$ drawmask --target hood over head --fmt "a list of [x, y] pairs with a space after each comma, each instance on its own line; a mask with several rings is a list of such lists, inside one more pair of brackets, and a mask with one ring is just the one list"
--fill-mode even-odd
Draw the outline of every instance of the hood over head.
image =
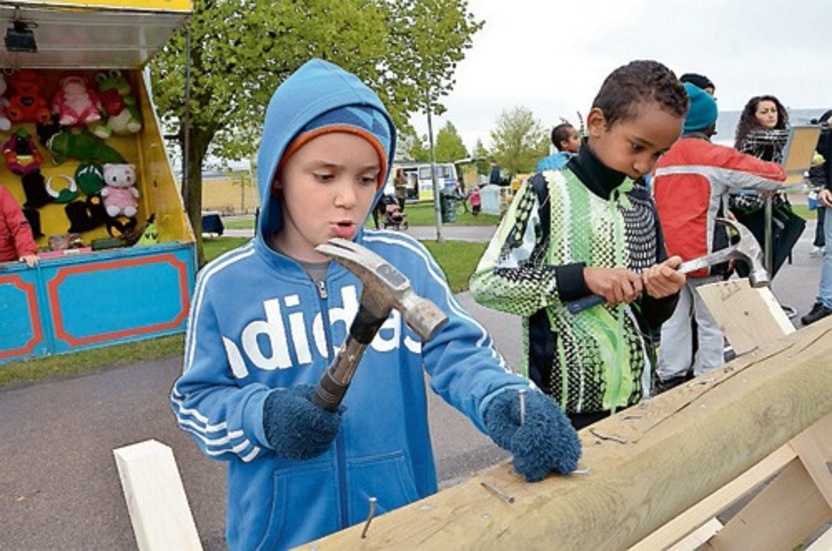
[[383, 167], [379, 177], [377, 197], [382, 193], [385, 181], [391, 170], [396, 144], [396, 130], [391, 117], [377, 95], [354, 75], [331, 63], [318, 59], [314, 59], [307, 62], [285, 80], [274, 93], [268, 105], [257, 162], [258, 188], [261, 204], [257, 232], [262, 240], [282, 228], [282, 213], [279, 198], [271, 194], [272, 183], [282, 162], [310, 140], [327, 132], [348, 132], [363, 136], [378, 152]]

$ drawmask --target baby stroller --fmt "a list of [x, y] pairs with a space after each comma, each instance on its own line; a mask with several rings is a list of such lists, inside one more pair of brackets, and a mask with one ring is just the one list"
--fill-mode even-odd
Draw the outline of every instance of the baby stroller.
[[383, 226], [386, 229], [391, 227], [396, 230], [407, 229], [408, 225], [407, 218], [400, 208], [398, 202], [395, 197], [389, 196], [382, 196], [384, 217]]

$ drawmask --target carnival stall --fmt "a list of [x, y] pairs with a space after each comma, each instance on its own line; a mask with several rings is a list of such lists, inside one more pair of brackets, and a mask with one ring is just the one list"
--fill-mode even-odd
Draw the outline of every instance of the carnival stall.
[[169, 162], [144, 71], [145, 65], [185, 20], [191, 9], [190, 0], [0, 1], [0, 19], [6, 28], [5, 48], [0, 55], [0, 145], [4, 157], [0, 165], [0, 182], [23, 208], [38, 243], [40, 261], [34, 269], [17, 262], [0, 263], [0, 362], [77, 350], [183, 331], [196, 267], [194, 238]]

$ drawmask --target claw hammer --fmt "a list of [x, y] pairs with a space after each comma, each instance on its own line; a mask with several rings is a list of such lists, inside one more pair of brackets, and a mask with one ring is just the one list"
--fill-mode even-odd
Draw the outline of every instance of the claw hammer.
[[312, 398], [314, 403], [330, 411], [335, 411], [345, 395], [365, 350], [394, 308], [398, 310], [407, 324], [424, 340], [429, 340], [438, 328], [448, 321], [447, 315], [432, 302], [419, 296], [412, 290], [410, 282], [404, 275], [377, 254], [362, 246], [346, 239], [334, 238], [317, 246], [315, 249], [341, 264], [358, 278], [363, 283], [358, 312], [350, 327], [348, 336], [337, 352], [335, 357], [320, 379]]
[[[761, 248], [754, 236], [746, 227], [738, 222], [723, 218], [716, 218], [716, 222], [732, 228], [738, 235], [738, 240], [735, 244], [710, 254], [681, 263], [676, 270], [685, 274], [734, 259], [745, 261], [749, 267], [749, 282], [753, 288], [766, 287], [770, 285], [770, 278], [764, 264], [764, 256]], [[605, 302], [605, 298], [599, 295], [589, 295], [589, 296], [567, 303], [567, 310], [574, 314]]]

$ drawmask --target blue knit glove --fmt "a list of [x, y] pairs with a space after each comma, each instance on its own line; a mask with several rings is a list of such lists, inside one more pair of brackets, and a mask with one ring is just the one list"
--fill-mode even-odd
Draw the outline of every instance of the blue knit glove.
[[299, 385], [295, 387], [272, 390], [265, 400], [263, 416], [263, 422], [267, 440], [278, 455], [292, 459], [310, 459], [323, 453], [335, 438], [339, 429], [341, 416], [345, 408], [340, 406], [337, 412], [331, 412], [312, 403], [311, 398], [315, 388], [309, 385]]
[[520, 402], [518, 393], [511, 391], [504, 391], [492, 400], [484, 414], [484, 422], [491, 438], [501, 447], [512, 453], [514, 469], [529, 482], [541, 481], [550, 471], [565, 475], [576, 469], [581, 453], [581, 446], [576, 432], [569, 420], [554, 401], [539, 391], [526, 392], [524, 422], [520, 426]]

